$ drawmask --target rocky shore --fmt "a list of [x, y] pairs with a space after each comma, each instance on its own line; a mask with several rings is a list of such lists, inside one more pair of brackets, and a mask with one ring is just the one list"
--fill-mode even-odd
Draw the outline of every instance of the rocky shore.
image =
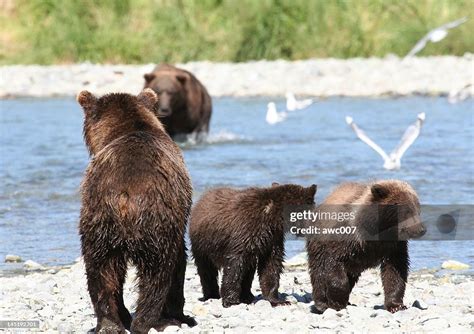
[[[177, 65], [194, 73], [204, 83], [212, 96], [282, 96], [288, 91], [301, 95], [321, 97], [341, 96], [362, 97], [420, 95], [449, 95], [473, 83], [473, 54], [467, 54], [462, 57], [449, 56], [419, 57], [404, 59], [394, 56], [388, 56], [384, 58], [326, 59], [315, 59], [296, 61], [258, 61], [243, 63], [228, 63], [194, 62]], [[123, 92], [136, 93], [142, 89], [144, 82], [142, 75], [152, 70], [154, 64], [140, 65], [100, 65], [85, 63], [81, 64], [45, 66], [25, 65], [6, 66], [0, 67], [0, 98], [29, 97], [74, 96], [81, 90], [87, 89], [97, 94], [104, 94], [110, 92]], [[468, 95], [474, 95], [472, 85]]]
[[[243, 304], [224, 309], [219, 300], [200, 302], [201, 290], [198, 276], [194, 265], [190, 263], [186, 270], [185, 293], [186, 300], [185, 309], [186, 314], [193, 315], [198, 323], [197, 327], [187, 328], [169, 327], [165, 330], [186, 333], [269, 333], [352, 332], [443, 332], [472, 333], [474, 326], [473, 298], [474, 294], [474, 278], [468, 275], [448, 274], [440, 276], [433, 270], [418, 271], [410, 275], [405, 298], [407, 310], [392, 314], [383, 309], [383, 292], [378, 270], [365, 271], [351, 296], [350, 302], [355, 305], [341, 311], [327, 310], [323, 315], [310, 314], [311, 298], [311, 286], [304, 261], [297, 257], [295, 261], [289, 260], [281, 280], [280, 292], [291, 302], [290, 306], [272, 308], [268, 302], [259, 299], [255, 304], [247, 305]], [[84, 333], [95, 326], [94, 314], [87, 291], [83, 263], [80, 261], [65, 268], [48, 269], [23, 275], [0, 278], [0, 315], [2, 320], [38, 320], [40, 328], [31, 331], [54, 333]], [[125, 303], [133, 312], [137, 292], [134, 285], [135, 272], [130, 269], [125, 288]], [[253, 291], [256, 296], [260, 294], [258, 280], [254, 280]]]

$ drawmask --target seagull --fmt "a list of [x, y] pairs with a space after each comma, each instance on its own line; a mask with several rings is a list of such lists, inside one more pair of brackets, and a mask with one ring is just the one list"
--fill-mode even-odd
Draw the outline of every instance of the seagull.
[[425, 47], [428, 41], [435, 43], [439, 42], [446, 37], [448, 33], [448, 29], [454, 28], [466, 22], [468, 17], [464, 17], [457, 20], [443, 25], [430, 31], [420, 40], [416, 44], [405, 57], [405, 58], [413, 56], [420, 51]]
[[276, 108], [276, 106], [274, 102], [270, 102], [267, 106], [266, 121], [271, 125], [281, 122], [286, 119], [287, 113], [285, 112], [278, 112]]
[[459, 89], [454, 89], [449, 92], [448, 98], [448, 102], [452, 104], [454, 104], [465, 100], [471, 96], [472, 85], [473, 84], [469, 83]]
[[403, 136], [397, 147], [388, 155], [387, 155], [385, 151], [368, 137], [363, 130], [358, 127], [353, 121], [352, 117], [346, 115], [346, 123], [351, 126], [354, 131], [359, 139], [360, 139], [372, 148], [384, 158], [384, 163], [383, 167], [388, 170], [400, 169], [401, 165], [401, 159], [403, 155], [406, 151], [413, 143], [419, 135], [424, 121], [426, 116], [424, 112], [418, 114], [416, 122], [408, 127]]
[[313, 103], [313, 99], [296, 100], [295, 96], [292, 92], [287, 92], [286, 95], [286, 108], [288, 111], [292, 111], [299, 110], [306, 108]]

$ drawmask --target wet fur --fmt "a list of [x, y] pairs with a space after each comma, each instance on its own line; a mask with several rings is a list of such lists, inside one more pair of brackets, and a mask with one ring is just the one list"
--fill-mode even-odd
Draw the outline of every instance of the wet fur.
[[160, 106], [154, 111], [159, 115], [159, 108], [164, 104], [173, 112], [168, 116], [159, 116], [166, 130], [169, 134], [173, 138], [179, 135], [184, 135], [194, 133], [198, 134], [207, 133], [209, 130], [209, 125], [212, 112], [212, 103], [211, 98], [203, 84], [191, 73], [168, 64], [164, 64], [156, 67], [151, 73], [145, 74], [145, 88], [152, 88], [161, 98]]
[[[252, 188], [241, 190], [226, 188], [213, 189], [205, 193], [192, 210], [190, 228], [190, 236], [193, 254], [201, 281], [203, 292], [203, 300], [222, 297], [222, 302], [224, 307], [242, 303], [251, 303], [254, 299], [251, 289], [252, 281], [257, 270], [263, 297], [274, 305], [286, 304], [278, 297], [279, 279], [283, 269], [284, 247], [284, 232], [283, 209], [285, 205], [296, 205], [313, 204], [316, 186], [305, 188], [295, 185], [275, 185], [270, 188]], [[222, 285], [220, 291], [217, 281], [219, 269], [223, 269]]]
[[[339, 310], [346, 307], [349, 302], [349, 296], [361, 273], [367, 269], [381, 266], [381, 275], [385, 298], [385, 308], [392, 313], [404, 308], [403, 300], [409, 269], [409, 263], [408, 244], [407, 240], [395, 241], [366, 241], [356, 230], [356, 234], [335, 240], [326, 240], [314, 237], [308, 237], [307, 241], [308, 263], [313, 291], [314, 309], [315, 313], [321, 313], [328, 308]], [[392, 225], [399, 228], [399, 233], [406, 233], [408, 237], [422, 233], [424, 228], [419, 219], [420, 205], [416, 193], [407, 183], [395, 180], [377, 182], [372, 184], [347, 183], [343, 184], [334, 190], [318, 208], [320, 210], [329, 210], [349, 211], [357, 207], [355, 220], [351, 224], [358, 227], [363, 227], [367, 230], [377, 231], [380, 226], [374, 226], [380, 224], [387, 224], [386, 228]], [[384, 211], [380, 219], [373, 218], [373, 210], [361, 206], [371, 204], [392, 207], [392, 203], [403, 205], [407, 208], [406, 216], [415, 222], [409, 230], [405, 230], [398, 226], [398, 218]], [[328, 221], [318, 220], [313, 225], [322, 227], [331, 225]]]
[[[183, 315], [184, 296], [183, 289], [186, 260], [184, 235], [191, 205], [192, 187], [180, 150], [163, 129], [161, 124], [149, 109], [158, 101], [153, 92], [148, 91], [136, 97], [128, 94], [110, 94], [98, 99], [87, 92], [82, 92], [77, 99], [85, 111], [84, 132], [85, 141], [92, 157], [82, 184], [82, 202], [79, 229], [89, 291], [97, 319], [96, 333], [101, 332], [125, 333], [125, 329], [130, 329], [134, 333], [147, 333], [152, 328], [162, 331], [167, 325], [185, 322], [193, 326], [194, 320]], [[133, 321], [123, 302], [123, 286], [129, 261], [136, 266], [139, 292], [135, 317]]]

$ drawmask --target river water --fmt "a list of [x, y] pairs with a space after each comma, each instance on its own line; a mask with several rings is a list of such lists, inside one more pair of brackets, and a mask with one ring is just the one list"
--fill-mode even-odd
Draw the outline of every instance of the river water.
[[[474, 204], [474, 144], [473, 99], [452, 106], [442, 97], [409, 97], [405, 98], [369, 99], [335, 98], [318, 101], [307, 109], [290, 113], [284, 122], [271, 126], [264, 121], [268, 98], [223, 98], [214, 100], [214, 112], [211, 124], [211, 134], [205, 143], [195, 144], [189, 142], [182, 145], [186, 162], [192, 177], [195, 201], [206, 188], [221, 186], [245, 187], [252, 186], [269, 186], [274, 180], [281, 183], [318, 184], [317, 201], [321, 201], [336, 184], [345, 181], [360, 181], [384, 178], [396, 178], [410, 182], [418, 192], [422, 204]], [[82, 111], [72, 97], [52, 99], [21, 99], [0, 101], [0, 147], [1, 151], [0, 190], [0, 271], [12, 271], [22, 265], [3, 263], [5, 254], [18, 254], [25, 260], [30, 259], [45, 265], [60, 265], [70, 263], [80, 255], [77, 227], [80, 206], [79, 187], [88, 159], [82, 136]], [[345, 115], [351, 115], [373, 140], [389, 152], [396, 146], [406, 128], [415, 121], [418, 112], [426, 112], [426, 122], [418, 139], [406, 153], [400, 171], [387, 171], [382, 168], [383, 162], [379, 155], [358, 139], [344, 121]], [[416, 241], [409, 243], [413, 269], [439, 267], [443, 260], [454, 259], [474, 265], [474, 248], [472, 239], [461, 241]], [[304, 240], [287, 240], [287, 257], [304, 250]], [[284, 106], [283, 100], [275, 100], [281, 110]]]

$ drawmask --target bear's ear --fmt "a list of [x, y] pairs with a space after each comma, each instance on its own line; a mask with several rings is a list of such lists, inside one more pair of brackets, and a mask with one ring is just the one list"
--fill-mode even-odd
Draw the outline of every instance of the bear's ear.
[[389, 193], [389, 190], [385, 187], [379, 184], [373, 184], [371, 188], [371, 192], [375, 200], [379, 200], [383, 199], [387, 197]]
[[185, 85], [185, 84], [187, 80], [187, 76], [184, 74], [177, 74], [176, 77], [179, 82], [183, 85]]
[[153, 110], [156, 104], [158, 103], [159, 99], [156, 93], [150, 88], [145, 88], [137, 97], [139, 103], [146, 107], [148, 109]]
[[308, 188], [309, 190], [310, 195], [314, 197], [317, 191], [317, 186], [318, 185], [314, 184], [312, 185]]
[[86, 90], [85, 90], [83, 91], [82, 91], [78, 94], [76, 99], [77, 101], [81, 106], [85, 112], [89, 111], [94, 107], [97, 102], [97, 99], [93, 94]]
[[276, 182], [272, 182], [272, 187], [278, 187], [280, 184]]
[[156, 76], [154, 73], [146, 73], [148, 74], [144, 74], [144, 78], [146, 82], [147, 83], [151, 82]]

